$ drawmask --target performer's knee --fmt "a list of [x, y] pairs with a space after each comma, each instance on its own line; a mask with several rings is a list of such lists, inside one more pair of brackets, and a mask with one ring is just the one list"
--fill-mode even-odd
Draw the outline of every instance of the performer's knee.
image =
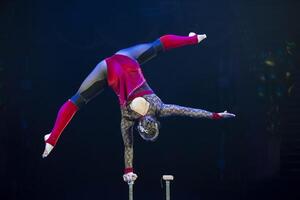
[[80, 93], [76, 93], [75, 95], [70, 98], [70, 102], [71, 100], [80, 110], [87, 102], [84, 98]]
[[156, 56], [159, 52], [163, 51], [163, 46], [160, 40], [158, 39], [152, 43], [150, 48], [148, 49], [140, 55], [137, 59], [140, 64], [142, 64], [146, 62]]

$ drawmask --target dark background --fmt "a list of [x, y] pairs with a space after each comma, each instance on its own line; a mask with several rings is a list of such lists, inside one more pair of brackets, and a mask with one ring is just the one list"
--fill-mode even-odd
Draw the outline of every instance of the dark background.
[[215, 111], [227, 110], [238, 115], [234, 120], [214, 121], [183, 118], [173, 118], [163, 119], [161, 133], [157, 142], [147, 143], [135, 135], [135, 170], [139, 177], [135, 185], [135, 199], [164, 199], [164, 191], [161, 187], [160, 179], [163, 174], [172, 174], [176, 177], [172, 185], [172, 199], [206, 200], [217, 199], [299, 199], [300, 193], [298, 187], [300, 174], [299, 101], [299, 62], [298, 58], [300, 29], [299, 20], [300, 1], [287, 0], [206, 0], [102, 1], [75, 1], [1, 0], [0, 7], [0, 200], [17, 199], [67, 199], [127, 199], [127, 185], [122, 181], [123, 163], [123, 146], [119, 128], [120, 114], [117, 98], [111, 89], [106, 90], [78, 113], [64, 132], [55, 149], [46, 160], [41, 158], [44, 147], [43, 136], [51, 130], [59, 107], [76, 92], [82, 81], [98, 62], [120, 49], [137, 43], [153, 41], [164, 34], [186, 35], [191, 31], [207, 34], [208, 38], [198, 46], [190, 46], [164, 53], [143, 66], [144, 73], [151, 87], [164, 102], [173, 103]]

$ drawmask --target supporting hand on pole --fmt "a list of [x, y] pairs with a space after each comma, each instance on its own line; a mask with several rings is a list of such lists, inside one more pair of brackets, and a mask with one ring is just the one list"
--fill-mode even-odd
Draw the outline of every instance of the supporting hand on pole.
[[123, 175], [123, 177], [124, 181], [128, 183], [129, 191], [129, 200], [133, 200], [133, 188], [134, 182], [137, 178], [138, 176], [132, 172], [129, 172]]

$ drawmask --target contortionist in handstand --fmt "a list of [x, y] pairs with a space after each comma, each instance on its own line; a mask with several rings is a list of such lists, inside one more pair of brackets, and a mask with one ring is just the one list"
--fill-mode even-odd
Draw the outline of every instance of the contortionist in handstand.
[[188, 45], [196, 45], [206, 38], [205, 34], [199, 35], [192, 32], [187, 36], [165, 35], [151, 43], [140, 44], [132, 47], [120, 50], [113, 55], [101, 61], [88, 76], [84, 81], [75, 95], [65, 102], [59, 110], [54, 126], [50, 134], [45, 135], [45, 149], [42, 157], [47, 157], [56, 144], [61, 134], [76, 112], [102, 91], [105, 87], [110, 86], [118, 96], [121, 110], [121, 131], [124, 143], [124, 154], [125, 166], [123, 180], [129, 183], [138, 178], [133, 169], [133, 127], [136, 126], [140, 135], [144, 140], [153, 141], [157, 139], [159, 132], [159, 125], [158, 118], [170, 116], [186, 116], [196, 118], [206, 118], [215, 120], [225, 118], [235, 117], [235, 115], [227, 112], [215, 113], [204, 110], [185, 107], [163, 103], [159, 97], [155, 94], [146, 81], [141, 70], [140, 65], [148, 61], [161, 52]]

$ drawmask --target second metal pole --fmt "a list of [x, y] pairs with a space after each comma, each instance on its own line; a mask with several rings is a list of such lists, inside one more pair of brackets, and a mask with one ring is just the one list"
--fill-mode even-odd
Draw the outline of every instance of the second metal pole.
[[175, 179], [174, 178], [172, 175], [163, 175], [163, 180], [167, 181], [166, 182], [166, 200], [170, 200], [170, 181]]
[[166, 181], [166, 200], [170, 200], [170, 181]]

